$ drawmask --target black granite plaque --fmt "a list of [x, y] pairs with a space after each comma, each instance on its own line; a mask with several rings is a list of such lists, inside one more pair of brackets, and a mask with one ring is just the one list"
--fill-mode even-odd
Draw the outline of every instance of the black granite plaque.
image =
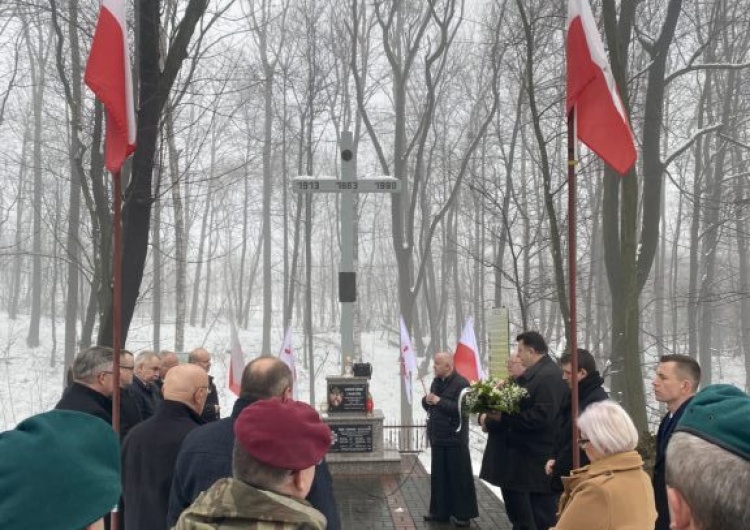
[[329, 451], [333, 453], [373, 452], [373, 428], [372, 424], [334, 424], [330, 426], [333, 436], [333, 443]]
[[366, 381], [361, 381], [343, 382], [339, 380], [334, 382], [328, 381], [328, 412], [366, 412], [366, 402], [368, 390], [368, 385]]

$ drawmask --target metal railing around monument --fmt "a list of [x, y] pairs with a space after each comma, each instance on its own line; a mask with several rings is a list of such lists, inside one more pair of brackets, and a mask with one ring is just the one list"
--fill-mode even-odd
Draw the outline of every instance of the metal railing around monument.
[[403, 425], [392, 423], [384, 423], [383, 428], [385, 450], [396, 450], [402, 453], [419, 453], [425, 450], [427, 446], [426, 428], [425, 424]]

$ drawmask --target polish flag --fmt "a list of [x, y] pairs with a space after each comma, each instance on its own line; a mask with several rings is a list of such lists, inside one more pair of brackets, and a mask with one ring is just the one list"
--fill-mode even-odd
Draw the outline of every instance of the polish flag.
[[231, 350], [229, 373], [229, 388], [235, 395], [239, 396], [241, 391], [241, 380], [245, 365], [244, 356], [244, 352], [239, 341], [238, 333], [235, 322], [233, 317], [230, 317], [230, 352]]
[[416, 374], [418, 370], [415, 353], [412, 346], [410, 337], [403, 317], [400, 318], [400, 332], [401, 358], [403, 379], [406, 396], [409, 404], [412, 404], [412, 382], [411, 378], [412, 374]]
[[471, 382], [486, 378], [482, 367], [473, 325], [473, 317], [468, 317], [466, 321], [458, 344], [454, 356], [454, 366], [456, 371]]
[[279, 359], [287, 365], [291, 371], [293, 380], [292, 385], [293, 397], [295, 401], [298, 400], [298, 390], [297, 379], [296, 364], [292, 346], [291, 333], [291, 328], [289, 327], [286, 331], [281, 349], [279, 355]]
[[125, 0], [102, 0], [99, 16], [84, 76], [85, 82], [104, 105], [107, 117], [106, 124], [105, 165], [110, 172], [118, 174], [125, 159], [134, 152], [136, 141], [136, 126], [134, 110], [132, 82], [127, 34]]
[[617, 172], [623, 175], [633, 166], [636, 160], [636, 152], [634, 139], [627, 115], [613, 76], [588, 0], [569, 0], [568, 8], [567, 61], [567, 112], [575, 111], [575, 124], [577, 137]]

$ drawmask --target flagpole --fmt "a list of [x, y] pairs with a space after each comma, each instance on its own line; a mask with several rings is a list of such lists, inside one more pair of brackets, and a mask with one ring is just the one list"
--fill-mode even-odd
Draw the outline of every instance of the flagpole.
[[[113, 206], [114, 210], [113, 221], [113, 296], [112, 304], [113, 324], [113, 348], [114, 352], [112, 373], [113, 381], [112, 412], [112, 427], [119, 439], [120, 432], [120, 369], [121, 347], [121, 279], [122, 272], [121, 253], [122, 244], [121, 223], [121, 196], [122, 198], [120, 171], [113, 172], [114, 189]], [[116, 530], [119, 526], [117, 507], [114, 508], [111, 518], [111, 529]]]
[[576, 284], [577, 272], [576, 259], [577, 237], [576, 202], [576, 162], [575, 115], [576, 110], [574, 106], [567, 118], [568, 154], [568, 250], [569, 272], [569, 332], [570, 336], [569, 349], [571, 356], [571, 420], [572, 454], [572, 469], [580, 468], [580, 451], [577, 440], [578, 436], [577, 420], [578, 412], [578, 369], [577, 346], [577, 301]]

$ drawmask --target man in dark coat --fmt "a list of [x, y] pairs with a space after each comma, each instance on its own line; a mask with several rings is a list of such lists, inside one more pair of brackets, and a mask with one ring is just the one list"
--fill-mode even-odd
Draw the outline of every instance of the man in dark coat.
[[470, 520], [479, 516], [472, 468], [468, 445], [468, 416], [459, 414], [458, 403], [461, 391], [469, 386], [469, 382], [454, 370], [453, 359], [449, 353], [442, 352], [435, 355], [433, 364], [434, 378], [429, 393], [422, 400], [422, 405], [428, 414], [428, 434], [431, 447], [431, 492], [429, 513], [424, 516], [424, 520], [442, 522], [450, 520], [455, 526], [470, 526]]
[[[76, 411], [88, 414], [101, 419], [112, 425], [112, 402], [111, 397], [114, 391], [113, 366], [114, 352], [110, 347], [94, 346], [81, 351], [77, 354], [70, 371], [71, 383], [64, 391], [60, 401], [56, 404], [55, 409]], [[110, 517], [108, 513], [104, 518], [105, 530], [109, 529], [111, 524]]]
[[[499, 487], [504, 473], [502, 456], [507, 450], [507, 431], [501, 422], [486, 422], [487, 414], [480, 414], [479, 418], [479, 422], [483, 427], [483, 431], [487, 433], [487, 440], [479, 477], [489, 483]], [[517, 355], [514, 354], [507, 360], [506, 365], [510, 379], [517, 381], [526, 370]]]
[[167, 350], [163, 350], [159, 352], [160, 364], [159, 377], [154, 381], [154, 385], [158, 390], [160, 394], [166, 375], [170, 369], [179, 364], [179, 358], [176, 352], [174, 352]]
[[123, 501], [125, 517], [125, 530], [167, 530], [167, 510], [175, 463], [182, 441], [188, 433], [203, 423], [200, 416], [208, 391], [208, 378], [206, 372], [195, 366], [184, 365], [173, 368], [167, 375], [163, 386], [164, 399], [160, 402], [154, 415], [133, 428], [123, 443]]
[[676, 354], [661, 356], [652, 384], [656, 400], [666, 404], [668, 412], [660, 423], [657, 435], [657, 448], [653, 473], [653, 483], [656, 508], [658, 514], [654, 530], [670, 530], [670, 516], [667, 497], [665, 476], [666, 464], [666, 450], [670, 439], [685, 410], [697, 391], [701, 376], [701, 369], [696, 360], [691, 357], [684, 355]]
[[124, 439], [132, 428], [142, 420], [141, 412], [132, 394], [131, 388], [134, 377], [134, 356], [130, 351], [122, 350], [121, 353], [119, 370], [120, 380], [120, 438]]
[[[573, 445], [571, 415], [571, 401], [572, 393], [568, 393], [561, 409], [560, 420], [561, 427], [556, 445], [553, 458], [548, 461], [545, 467], [546, 473], [552, 477], [552, 490], [558, 495], [562, 494], [563, 486], [561, 478], [570, 474], [572, 467], [572, 451]], [[594, 357], [588, 350], [578, 348], [578, 408], [579, 414], [583, 413], [590, 404], [608, 399], [608, 395], [602, 386], [604, 382], [597, 369]], [[561, 356], [560, 363], [564, 379], [570, 389], [572, 384], [572, 361], [570, 352]], [[580, 468], [590, 463], [586, 453], [578, 448], [580, 455]]]
[[102, 419], [112, 425], [112, 404], [111, 397], [114, 390], [113, 367], [114, 351], [109, 347], [96, 346], [85, 349], [77, 354], [71, 369], [72, 382], [64, 391], [62, 397], [54, 409], [71, 410], [87, 413]]
[[545, 465], [549, 457], [553, 453], [559, 430], [559, 415], [567, 390], [560, 370], [555, 363], [547, 354], [548, 348], [542, 336], [536, 331], [528, 331], [516, 336], [517, 346], [516, 354], [525, 368], [524, 374], [517, 379], [518, 384], [528, 390], [528, 396], [521, 401], [520, 412], [516, 414], [493, 414], [482, 417], [482, 426], [491, 432], [498, 431], [498, 438], [504, 445], [496, 452], [497, 464], [497, 483], [501, 488], [507, 514], [515, 530], [546, 530], [556, 523], [556, 506], [550, 478], [545, 472]]
[[142, 419], [149, 419], [155, 412], [157, 403], [161, 400], [160, 392], [155, 383], [159, 376], [160, 365], [161, 363], [159, 355], [152, 351], [142, 351], [135, 357], [135, 376], [130, 388], [130, 392], [140, 412]]
[[[235, 402], [231, 416], [203, 426], [191, 432], [184, 440], [177, 459], [170, 495], [167, 521], [170, 528], [176, 523], [180, 515], [200, 494], [220, 479], [232, 476], [232, 457], [235, 438], [234, 425], [241, 411], [257, 400], [275, 397], [290, 400], [292, 396], [292, 375], [286, 364], [273, 357], [260, 357], [248, 363], [243, 372], [240, 396]], [[316, 468], [312, 487], [306, 498], [313, 506], [325, 515], [328, 521], [327, 530], [341, 530], [340, 514], [333, 494], [332, 480], [327, 464], [324, 459]]]
[[[204, 421], [208, 423], [220, 419], [220, 408], [217, 390], [212, 376], [209, 376], [209, 382], [210, 392], [201, 415]], [[202, 368], [208, 373], [211, 367], [211, 355], [209, 351], [204, 348], [200, 347], [190, 352], [188, 356], [188, 362], [196, 365]]]

